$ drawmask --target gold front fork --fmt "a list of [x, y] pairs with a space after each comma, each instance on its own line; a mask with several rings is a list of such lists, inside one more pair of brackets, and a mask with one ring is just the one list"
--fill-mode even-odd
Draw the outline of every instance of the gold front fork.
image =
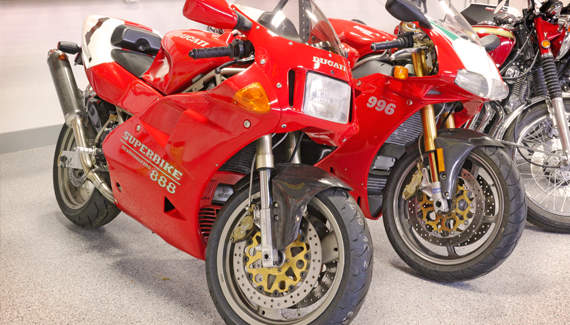
[[[431, 182], [438, 182], [439, 180], [436, 158], [435, 138], [437, 135], [437, 130], [433, 105], [429, 104], [422, 108], [420, 111], [424, 133], [424, 143], [425, 151], [429, 153]], [[419, 77], [422, 77], [427, 74], [427, 66], [425, 59], [424, 51], [417, 53], [412, 53], [412, 57], [415, 75]]]

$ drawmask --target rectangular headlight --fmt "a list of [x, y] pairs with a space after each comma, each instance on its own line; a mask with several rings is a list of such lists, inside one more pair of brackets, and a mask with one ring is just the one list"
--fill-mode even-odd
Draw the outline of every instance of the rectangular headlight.
[[481, 74], [461, 69], [458, 72], [455, 80], [455, 84], [464, 89], [480, 97], [487, 98], [489, 91], [489, 86], [487, 81], [485, 77]]
[[306, 77], [305, 92], [302, 110], [305, 114], [326, 120], [344, 124], [348, 122], [351, 99], [351, 88], [347, 83], [331, 78], [315, 73], [309, 72]]

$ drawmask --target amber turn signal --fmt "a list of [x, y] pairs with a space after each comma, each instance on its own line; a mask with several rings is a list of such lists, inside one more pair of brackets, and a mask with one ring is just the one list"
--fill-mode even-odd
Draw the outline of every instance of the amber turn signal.
[[549, 42], [551, 41], [545, 40], [541, 42], [541, 46], [546, 49], [550, 47], [551, 43]]
[[398, 79], [404, 80], [408, 78], [409, 72], [407, 68], [402, 66], [396, 66], [394, 67], [393, 76]]
[[258, 113], [268, 113], [270, 110], [270, 103], [267, 95], [263, 87], [259, 82], [255, 82], [237, 91], [233, 98], [235, 104], [244, 109], [250, 111]]

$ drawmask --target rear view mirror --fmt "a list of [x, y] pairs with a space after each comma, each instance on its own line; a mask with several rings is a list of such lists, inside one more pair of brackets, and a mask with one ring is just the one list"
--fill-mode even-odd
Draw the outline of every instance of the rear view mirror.
[[500, 13], [498, 12], [507, 4], [505, 4], [507, 0], [502, 0], [496, 7], [494, 11], [494, 14]]
[[386, 10], [394, 17], [399, 20], [405, 22], [418, 21], [419, 25], [424, 28], [429, 29], [433, 29], [429, 21], [419, 8], [409, 1], [407, 0], [388, 0], [385, 6]]
[[237, 13], [233, 11], [225, 0], [187, 0], [183, 9], [183, 15], [190, 20], [220, 29], [234, 29], [238, 23], [239, 19]]

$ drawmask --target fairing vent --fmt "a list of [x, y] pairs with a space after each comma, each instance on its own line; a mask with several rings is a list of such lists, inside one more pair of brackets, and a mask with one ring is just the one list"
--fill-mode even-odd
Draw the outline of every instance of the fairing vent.
[[203, 240], [207, 243], [211, 230], [216, 218], [218, 212], [220, 211], [221, 207], [209, 206], [211, 207], [205, 207], [201, 208], [198, 214], [198, 219], [200, 231]]
[[368, 182], [368, 194], [371, 195], [382, 195], [382, 193], [387, 181], [387, 177], [378, 176], [374, 175], [369, 175]]
[[422, 132], [423, 128], [421, 119], [420, 112], [418, 111], [410, 117], [398, 127], [386, 141], [386, 143], [397, 144], [395, 145], [406, 146], [410, 142], [416, 140]]

